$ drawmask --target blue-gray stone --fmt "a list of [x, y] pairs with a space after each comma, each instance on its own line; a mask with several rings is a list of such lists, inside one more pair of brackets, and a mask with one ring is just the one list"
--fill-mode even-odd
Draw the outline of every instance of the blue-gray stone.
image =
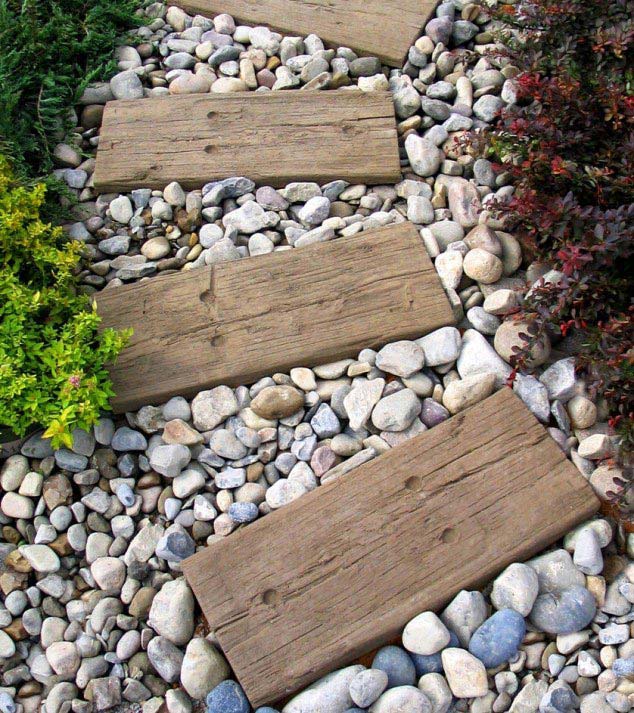
[[165, 533], [156, 546], [156, 555], [161, 558], [173, 562], [180, 562], [195, 553], [195, 542], [185, 530], [179, 525], [173, 525]]
[[255, 503], [247, 502], [238, 502], [230, 505], [228, 512], [229, 516], [234, 522], [239, 524], [253, 522], [258, 516], [258, 507]]
[[67, 449], [63, 448], [56, 451], [54, 455], [56, 464], [61, 469], [76, 473], [80, 472], [86, 469], [88, 464], [88, 457], [74, 453]]
[[17, 707], [12, 697], [8, 693], [4, 691], [0, 691], [0, 713], [15, 713]]
[[566, 713], [571, 712], [579, 708], [579, 699], [570, 687], [564, 681], [556, 681], [548, 690], [541, 700], [539, 706], [540, 713]]
[[120, 502], [126, 507], [132, 507], [135, 502], [135, 496], [133, 490], [127, 483], [123, 483], [117, 488], [116, 495]]
[[207, 713], [250, 713], [250, 705], [241, 687], [237, 682], [230, 680], [223, 681], [210, 692], [206, 698], [207, 708]]
[[[423, 675], [429, 673], [441, 673], [444, 671], [441, 656], [442, 652], [438, 652], [430, 655], [423, 655], [410, 653], [409, 655], [414, 664], [416, 672], [416, 677], [419, 678]], [[450, 640], [448, 646], [454, 648], [461, 648], [460, 642], [456, 634], [450, 630]]]
[[523, 616], [514, 610], [510, 609], [502, 609], [491, 616], [475, 631], [469, 643], [469, 652], [482, 661], [486, 668], [494, 668], [506, 662], [516, 654], [526, 632], [526, 626]]
[[388, 689], [399, 686], [410, 685], [415, 685], [417, 680], [414, 663], [405, 650], [397, 646], [387, 646], [380, 649], [375, 656], [372, 664], [372, 668], [384, 671], [388, 677]]
[[144, 451], [147, 447], [147, 440], [143, 434], [126, 426], [124, 426], [117, 429], [114, 434], [111, 442], [111, 446], [114, 450], [123, 451]]
[[576, 585], [568, 589], [558, 592], [546, 593], [537, 597], [530, 615], [531, 621], [538, 630], [553, 634], [567, 634], [580, 631], [590, 624], [596, 612], [596, 604], [593, 595], [584, 587]]
[[131, 453], [125, 453], [117, 459], [117, 467], [123, 477], [135, 477], [139, 472], [139, 466], [137, 457]]
[[280, 712], [276, 709], [266, 706], [262, 707], [260, 707], [254, 712], [256, 713], [278, 713]]
[[31, 458], [42, 459], [54, 454], [50, 443], [50, 439], [46, 439], [42, 438], [43, 431], [38, 431], [29, 437], [24, 443], [21, 448], [21, 454]]
[[455, 45], [459, 45], [472, 39], [479, 31], [478, 25], [469, 21], [463, 20], [458, 20], [453, 24], [452, 33], [452, 38]]
[[226, 61], [234, 60], [238, 58], [241, 52], [240, 47], [229, 45], [228, 45], [217, 48], [208, 59], [208, 63], [213, 67], [217, 66]]
[[310, 421], [311, 426], [319, 438], [331, 438], [341, 432], [341, 425], [336, 415], [330, 406], [326, 403], [322, 403], [317, 410], [315, 414]]
[[220, 181], [224, 191], [224, 196], [228, 198], [233, 198], [242, 196], [253, 191], [255, 187], [255, 183], [251, 179], [244, 177], [230, 177], [232, 178], [227, 178]]
[[433, 399], [429, 398], [425, 398], [422, 404], [422, 408], [420, 416], [421, 421], [429, 428], [431, 428], [448, 419], [450, 414], [444, 407]]
[[613, 672], [618, 676], [627, 676], [634, 675], [634, 657], [629, 657], [627, 658], [617, 658], [614, 663], [612, 667]]

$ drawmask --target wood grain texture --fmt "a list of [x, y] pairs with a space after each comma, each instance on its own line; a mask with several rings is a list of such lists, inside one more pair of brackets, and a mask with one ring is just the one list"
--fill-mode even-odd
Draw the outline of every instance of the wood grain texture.
[[452, 311], [435, 270], [412, 223], [405, 222], [354, 236], [276, 253], [233, 261], [106, 290], [96, 297], [104, 327], [134, 328], [132, 340], [111, 370], [115, 391], [114, 410], [123, 411], [166, 400], [176, 394], [190, 396], [212, 385], [250, 383], [259, 377], [300, 365], [308, 366], [357, 355], [360, 349], [420, 335], [454, 322]]
[[174, 0], [173, 4], [179, 6], [191, 14], [200, 14], [211, 17], [219, 13], [229, 13], [238, 21], [253, 25], [262, 24], [288, 34], [306, 35], [314, 33], [330, 46], [344, 46], [352, 48], [359, 54], [376, 56], [389, 66], [402, 66], [409, 48], [421, 33], [424, 26], [433, 14], [437, 0], [401, 0], [397, 3], [392, 0]]
[[281, 187], [292, 181], [313, 180], [321, 183], [336, 179], [373, 184], [398, 181], [401, 175], [393, 103], [389, 93], [342, 90], [193, 95], [110, 102], [106, 105], [97, 155], [94, 182], [97, 192], [122, 191], [142, 187], [161, 189], [176, 180], [185, 188], [199, 188], [207, 181], [235, 176], [247, 176], [257, 183]]
[[599, 504], [589, 485], [520, 400], [508, 388], [340, 478], [321, 487], [205, 549], [184, 562], [184, 571], [209, 623], [254, 707], [280, 698], [398, 635], [408, 620], [422, 611], [437, 609], [462, 588], [478, 588], [511, 562], [527, 559], [599, 509]]

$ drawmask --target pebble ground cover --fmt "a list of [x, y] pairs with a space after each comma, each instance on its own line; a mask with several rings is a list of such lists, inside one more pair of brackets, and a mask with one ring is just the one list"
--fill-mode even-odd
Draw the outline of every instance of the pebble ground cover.
[[[103, 418], [92, 431], [75, 431], [72, 449], [53, 450], [37, 433], [1, 467], [0, 564], [0, 712], [80, 713], [115, 709], [187, 713], [202, 700], [210, 713], [249, 713], [250, 707], [211, 633], [207, 634], [179, 566], [184, 557], [338, 476], [354, 477], [354, 468], [506, 386], [514, 346], [519, 345], [522, 326], [503, 319], [538, 279], [557, 280], [559, 275], [538, 264], [523, 265], [520, 244], [488, 213], [487, 204], [514, 194], [510, 180], [485, 159], [474, 160], [456, 139], [493, 121], [498, 110], [516, 99], [515, 67], [487, 55], [494, 39], [486, 15], [472, 5], [456, 0], [442, 3], [409, 53], [403, 70], [390, 70], [345, 48], [325, 49], [319, 37], [283, 37], [264, 27], [239, 26], [228, 14], [205, 19], [156, 2], [146, 6], [138, 44], [117, 50], [118, 73], [110, 81], [85, 90], [75, 116], [76, 131], [56, 147], [57, 174], [79, 198], [68, 234], [84, 244], [86, 257], [81, 278], [86, 290], [116, 289], [120, 284], [208, 264], [296, 248], [408, 219], [417, 225], [460, 322], [417, 339], [362, 350], [356, 358], [316, 367], [310, 364], [234, 388], [224, 386], [143, 408], [120, 419]], [[370, 667], [352, 666], [336, 671], [284, 704], [284, 713], [444, 713], [448, 711], [544, 713], [628, 711], [634, 704], [634, 541], [607, 519], [595, 519], [570, 533], [556, 548], [526, 563], [514, 563], [482, 591], [461, 591], [442, 612], [422, 612], [404, 627], [401, 645], [381, 648]], [[95, 149], [105, 101], [168, 94], [304, 89], [392, 90], [401, 140], [403, 180], [390, 186], [295, 183], [278, 190], [236, 176], [186, 193], [176, 182], [157, 192], [139, 188], [129, 194], [96, 195], [90, 183], [95, 160], [81, 154]], [[564, 344], [544, 339], [532, 353], [536, 376], [517, 376], [513, 388], [602, 497], [620, 489], [619, 470], [608, 461], [618, 446], [608, 429], [605, 405], [590, 399]]]

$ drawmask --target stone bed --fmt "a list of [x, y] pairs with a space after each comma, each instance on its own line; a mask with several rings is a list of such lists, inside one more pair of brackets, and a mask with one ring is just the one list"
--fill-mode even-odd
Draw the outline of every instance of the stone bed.
[[[542, 265], [522, 266], [520, 244], [487, 212], [490, 201], [511, 197], [514, 187], [485, 159], [474, 160], [457, 140], [465, 130], [482, 128], [515, 97], [514, 68], [484, 57], [493, 40], [487, 20], [459, 1], [442, 4], [411, 51], [403, 71], [383, 69], [377, 59], [357, 56], [348, 49], [325, 50], [318, 37], [284, 38], [264, 28], [237, 27], [231, 16], [191, 18], [176, 8], [154, 3], [144, 8], [148, 23], [137, 32], [143, 43], [118, 50], [119, 73], [110, 83], [87, 88], [77, 110], [77, 132], [56, 148], [60, 176], [77, 195], [76, 222], [67, 226], [68, 234], [86, 244], [86, 258], [81, 280], [89, 292], [172, 271], [288, 249], [408, 219], [417, 225], [461, 324], [416, 339], [363, 350], [355, 358], [313, 368], [310, 364], [236, 388], [219, 386], [188, 400], [177, 397], [113, 420], [105, 416], [91, 433], [76, 432], [73, 449], [54, 452], [36, 435], [1, 468], [0, 711], [79, 713], [122, 706], [147, 713], [185, 713], [208, 696], [209, 713], [248, 713], [248, 704], [200, 617], [179, 563], [196, 550], [306, 493], [335, 472], [348, 471], [448, 417], [505, 385], [511, 371], [508, 362], [521, 327], [502, 320], [536, 280], [560, 278]], [[597, 519], [569, 534], [558, 548], [525, 565], [516, 562], [481, 592], [461, 592], [440, 615], [424, 612], [406, 626], [401, 647], [384, 647], [365, 670], [358, 665], [338, 671], [286, 704], [285, 713], [339, 713], [369, 709], [374, 713], [515, 712], [628, 711], [634, 703], [634, 564], [634, 542], [606, 519]], [[171, 93], [293, 89], [316, 83], [365, 91], [392, 89], [402, 146], [403, 180], [394, 186], [294, 183], [279, 191], [236, 177], [187, 192], [173, 182], [162, 191], [136, 190], [129, 195], [95, 195], [90, 183], [95, 159], [83, 159], [73, 141], [85, 151], [96, 148], [103, 105], [107, 99]], [[552, 340], [535, 349], [536, 374], [516, 377], [513, 387], [602, 498], [619, 489], [617, 468], [606, 463], [618, 447], [607, 426], [604, 404], [593, 402], [575, 371], [567, 340]]]

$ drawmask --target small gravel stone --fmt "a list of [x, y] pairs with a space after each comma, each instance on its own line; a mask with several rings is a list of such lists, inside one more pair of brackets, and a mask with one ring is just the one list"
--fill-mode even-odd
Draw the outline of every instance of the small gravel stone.
[[456, 698], [476, 698], [485, 695], [488, 691], [487, 675], [483, 663], [469, 652], [456, 648], [447, 648], [442, 653], [442, 662], [449, 687]]
[[123, 426], [114, 432], [110, 445], [116, 450], [125, 452], [132, 451], [144, 451], [147, 447], [147, 440], [143, 434], [126, 426]]
[[467, 647], [473, 633], [486, 619], [488, 615], [488, 610], [486, 602], [481, 592], [461, 590], [454, 598], [442, 613], [440, 618], [450, 631], [454, 632], [463, 646]]
[[230, 668], [224, 657], [212, 643], [202, 638], [194, 638], [188, 643], [183, 660], [180, 675], [181, 683], [189, 695], [196, 699], [202, 699], [213, 689], [230, 676]]
[[282, 709], [282, 713], [305, 713], [309, 711], [323, 711], [323, 713], [334, 713], [338, 711], [343, 711], [353, 706], [349, 691], [351, 682], [365, 668], [360, 665], [352, 665], [329, 674], [319, 680], [291, 699]]
[[583, 630], [592, 620], [596, 610], [596, 604], [592, 594], [583, 586], [574, 586], [561, 592], [541, 594], [537, 597], [530, 616], [531, 621], [539, 630], [552, 634], [567, 634]]
[[484, 373], [465, 377], [465, 378], [451, 382], [447, 387], [443, 395], [443, 404], [451, 414], [455, 414], [483, 400], [494, 391], [496, 379], [494, 374], [488, 373]]
[[403, 389], [380, 399], [372, 413], [372, 423], [380, 430], [392, 432], [399, 432], [404, 430], [409, 427], [420, 412], [421, 408], [421, 404], [415, 393], [410, 389]]
[[415, 684], [416, 680], [416, 670], [413, 661], [402, 648], [395, 646], [387, 646], [380, 649], [376, 654], [372, 663], [372, 669], [376, 669], [384, 672], [388, 678], [388, 688], [393, 688], [399, 686], [410, 686]]
[[482, 661], [486, 668], [494, 668], [508, 661], [516, 655], [526, 632], [526, 628], [523, 615], [511, 609], [502, 609], [491, 616], [474, 632], [469, 643], [469, 651], [475, 656]]
[[369, 709], [370, 713], [399, 713], [406, 710], [409, 713], [432, 713], [432, 707], [430, 701], [424, 693], [414, 686], [400, 686], [391, 689], [382, 694], [380, 697]]
[[415, 341], [423, 350], [425, 359], [425, 363], [429, 366], [435, 366], [448, 364], [456, 360], [460, 353], [462, 341], [459, 331], [454, 327], [443, 327]]
[[181, 646], [189, 642], [192, 637], [194, 626], [194, 599], [190, 589], [183, 577], [166, 582], [153, 599], [149, 614], [148, 623], [156, 631], [177, 646]]
[[128, 100], [141, 99], [143, 96], [143, 86], [139, 77], [134, 70], [128, 70], [115, 75], [110, 81], [110, 89], [115, 99], [122, 100]]
[[304, 406], [304, 398], [303, 394], [293, 387], [280, 385], [267, 387], [261, 390], [253, 400], [250, 406], [253, 411], [259, 416], [266, 419], [276, 419], [288, 417], [299, 411]]
[[388, 677], [385, 672], [377, 669], [367, 669], [361, 671], [354, 677], [350, 683], [349, 690], [350, 696], [354, 704], [362, 708], [366, 708], [376, 701], [379, 696], [384, 692], [388, 684]]
[[130, 199], [126, 196], [120, 196], [111, 201], [109, 208], [112, 219], [117, 222], [126, 225], [129, 223], [134, 213]]
[[573, 559], [575, 566], [582, 572], [587, 575], [599, 575], [603, 569], [603, 558], [599, 539], [595, 531], [591, 527], [581, 529], [576, 540]]
[[221, 423], [227, 418], [237, 413], [239, 409], [233, 390], [226, 386], [219, 386], [207, 391], [200, 392], [193, 400], [191, 404], [191, 413], [195, 427], [201, 431], [208, 431], [213, 429]]
[[387, 373], [402, 377], [408, 377], [420, 370], [424, 366], [425, 360], [425, 355], [423, 350], [417, 343], [405, 340], [397, 342], [391, 343], [382, 348], [376, 355], [376, 367]]
[[156, 472], [169, 478], [174, 478], [180, 474], [182, 470], [191, 460], [191, 454], [188, 448], [179, 444], [165, 445], [154, 447], [150, 457], [150, 465]]
[[272, 484], [266, 493], [266, 501], [271, 509], [277, 509], [295, 500], [308, 491], [302, 483], [296, 480], [281, 479]]
[[496, 282], [501, 278], [503, 271], [503, 265], [500, 259], [486, 250], [480, 248], [476, 248], [469, 251], [464, 259], [463, 268], [466, 275], [479, 283], [489, 284]]
[[230, 505], [228, 512], [229, 515], [234, 522], [238, 524], [248, 523], [257, 519], [259, 511], [257, 504], [248, 502], [237, 502]]
[[383, 392], [385, 384], [385, 380], [381, 378], [377, 379], [365, 380], [356, 385], [344, 398], [343, 403], [349, 422], [350, 428], [354, 430], [359, 430], [365, 426], [371, 414], [374, 407], [379, 401]]
[[432, 612], [423, 612], [410, 621], [405, 627], [402, 635], [403, 645], [407, 650], [413, 653], [423, 655], [430, 655], [436, 653], [448, 645], [450, 641], [450, 634], [448, 630], [441, 620]]
[[59, 571], [61, 564], [58, 555], [49, 547], [42, 544], [36, 545], [24, 545], [19, 548], [20, 553], [29, 563], [36, 572], [43, 573], [49, 573]]
[[525, 617], [529, 615], [539, 591], [538, 576], [534, 569], [522, 563], [513, 563], [502, 572], [494, 581], [491, 596], [491, 600], [496, 608], [500, 610], [507, 608], [516, 611]]
[[172, 642], [162, 636], [157, 636], [152, 638], [147, 647], [147, 654], [150, 662], [161, 678], [169, 683], [173, 683], [178, 679], [183, 661], [183, 654]]
[[438, 170], [444, 158], [444, 153], [432, 142], [415, 134], [410, 134], [405, 141], [405, 147], [409, 161], [413, 171], [418, 175], [425, 177], [434, 175]]

